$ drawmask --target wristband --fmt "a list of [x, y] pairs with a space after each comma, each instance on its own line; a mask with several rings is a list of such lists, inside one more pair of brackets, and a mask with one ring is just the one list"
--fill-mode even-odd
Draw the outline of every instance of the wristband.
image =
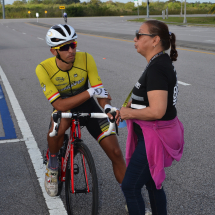
[[87, 90], [91, 98], [93, 96], [95, 92], [93, 88], [91, 88], [87, 89]]

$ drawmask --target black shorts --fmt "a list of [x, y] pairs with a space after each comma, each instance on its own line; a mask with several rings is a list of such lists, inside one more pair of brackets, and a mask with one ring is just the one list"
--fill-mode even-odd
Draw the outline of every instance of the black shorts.
[[[87, 129], [92, 136], [100, 143], [100, 141], [106, 137], [104, 134], [104, 132], [108, 130], [109, 126], [109, 123], [107, 118], [80, 118], [80, 125], [82, 126], [86, 126]], [[103, 112], [99, 106], [92, 97], [91, 99], [88, 100], [81, 105], [71, 110], [72, 114], [73, 112], [86, 113], [103, 113]], [[117, 133], [113, 130], [110, 135], [116, 134]]]

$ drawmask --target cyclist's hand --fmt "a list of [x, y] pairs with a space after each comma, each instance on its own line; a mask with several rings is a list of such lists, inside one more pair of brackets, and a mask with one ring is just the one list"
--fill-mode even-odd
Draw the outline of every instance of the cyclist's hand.
[[106, 104], [104, 108], [105, 112], [112, 121], [113, 117], [113, 113], [115, 113], [114, 116], [115, 114], [115, 118], [117, 125], [119, 125], [120, 115], [119, 109], [115, 107], [110, 106], [112, 105]]
[[106, 89], [102, 88], [90, 88], [87, 90], [90, 95], [90, 97], [95, 96], [97, 98], [109, 98], [109, 95]]

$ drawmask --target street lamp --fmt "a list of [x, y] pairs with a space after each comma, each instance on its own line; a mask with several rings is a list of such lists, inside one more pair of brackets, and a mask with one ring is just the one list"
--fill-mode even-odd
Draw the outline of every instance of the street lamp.
[[186, 0], [185, 0], [184, 11], [184, 19], [183, 23], [187, 23], [186, 14]]
[[147, 18], [149, 18], [149, 0], [147, 0]]
[[5, 19], [5, 11], [4, 0], [2, 0], [2, 7], [3, 15], [3, 19]]

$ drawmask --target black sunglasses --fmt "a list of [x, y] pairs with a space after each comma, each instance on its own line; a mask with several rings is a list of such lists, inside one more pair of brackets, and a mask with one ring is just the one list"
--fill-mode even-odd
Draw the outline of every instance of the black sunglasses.
[[139, 33], [138, 29], [137, 31], [136, 29], [136, 34], [135, 35], [138, 41], [140, 39], [138, 38], [142, 35], [153, 37], [157, 35], [151, 34], [147, 34]]
[[59, 49], [59, 51], [68, 51], [70, 47], [73, 49], [75, 49], [77, 47], [77, 43], [78, 42], [75, 41], [71, 42], [71, 43], [56, 47], [51, 48], [54, 49]]

